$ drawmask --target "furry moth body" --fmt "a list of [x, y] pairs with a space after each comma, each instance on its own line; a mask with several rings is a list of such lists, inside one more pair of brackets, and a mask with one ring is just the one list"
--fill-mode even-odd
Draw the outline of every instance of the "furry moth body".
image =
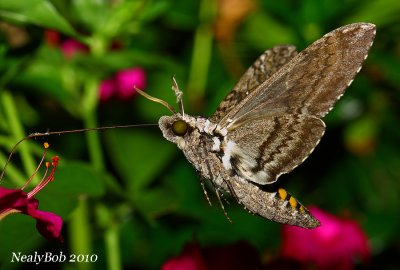
[[375, 37], [375, 25], [367, 23], [356, 23], [341, 27], [325, 35], [298, 54], [293, 46], [278, 46], [264, 52], [245, 73], [221, 103], [215, 113], [209, 118], [191, 116], [184, 113], [181, 99], [182, 93], [178, 88], [175, 81], [173, 87], [181, 110], [177, 113], [169, 104], [139, 91], [149, 99], [161, 103], [173, 112], [173, 116], [162, 116], [159, 121], [159, 126], [165, 138], [178, 146], [203, 179], [210, 179], [215, 189], [218, 199], [220, 189], [230, 194], [250, 212], [277, 222], [308, 228], [313, 228], [320, 225], [319, 221], [301, 204], [283, 189], [272, 189], [270, 184], [276, 182], [281, 174], [288, 173], [304, 161], [320, 141], [325, 129], [325, 123], [320, 119], [328, 113], [361, 68]]

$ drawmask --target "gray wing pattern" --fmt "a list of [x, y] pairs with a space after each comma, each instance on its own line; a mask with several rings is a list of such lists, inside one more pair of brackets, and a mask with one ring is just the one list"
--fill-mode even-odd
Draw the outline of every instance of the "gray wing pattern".
[[298, 54], [288, 63], [256, 88], [243, 100], [222, 117], [219, 122], [220, 126], [235, 125], [248, 119], [267, 115], [286, 114], [307, 114], [322, 117], [331, 109], [334, 104], [342, 95], [344, 91], [352, 81], [367, 56], [368, 51], [372, 44], [375, 34], [375, 25], [366, 23], [356, 23], [339, 28], [329, 33]]
[[322, 120], [314, 116], [302, 115], [282, 115], [280, 116], [266, 117], [261, 119], [257, 119], [246, 124], [238, 127], [227, 134], [227, 138], [228, 142], [234, 142], [237, 147], [231, 147], [230, 159], [233, 168], [238, 175], [249, 181], [261, 184], [266, 184], [275, 182], [280, 175], [291, 171], [305, 160], [313, 150], [323, 135], [325, 130], [325, 126]]
[[294, 46], [286, 45], [288, 46], [277, 46], [264, 52], [247, 70], [221, 103], [210, 119], [213, 122], [217, 122], [230, 111], [235, 106], [267, 79], [284, 65], [297, 54], [296, 50]]

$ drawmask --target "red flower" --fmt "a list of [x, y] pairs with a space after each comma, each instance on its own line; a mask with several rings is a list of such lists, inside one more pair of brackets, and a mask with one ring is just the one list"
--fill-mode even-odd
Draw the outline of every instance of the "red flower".
[[51, 47], [58, 47], [59, 45], [60, 40], [60, 36], [59, 32], [58, 32], [54, 30], [45, 30], [44, 35], [45, 40], [47, 44]]
[[[19, 189], [11, 189], [0, 187], [0, 220], [12, 213], [20, 213], [28, 215], [36, 219], [36, 228], [47, 240], [55, 239], [61, 242], [63, 241], [61, 234], [62, 225], [63, 221], [60, 217], [50, 212], [38, 210], [39, 202], [33, 197], [50, 182], [54, 180], [54, 175], [59, 159], [57, 156], [52, 158], [52, 162], [46, 162], [46, 172], [39, 184], [34, 189], [27, 193], [22, 190], [29, 184], [29, 183], [37, 173], [43, 161], [46, 154], [46, 150], [37, 168], [31, 177], [27, 181], [23, 187]], [[50, 146], [46, 143], [44, 143], [46, 149]], [[51, 166], [52, 168], [48, 175], [48, 170]]]
[[110, 99], [113, 95], [122, 100], [126, 100], [131, 98], [135, 93], [135, 87], [141, 89], [145, 88], [146, 84], [146, 74], [144, 69], [137, 67], [133, 68], [118, 71], [113, 77], [102, 81], [99, 88], [99, 94], [101, 102]]
[[354, 268], [354, 259], [358, 258], [365, 262], [369, 260], [370, 255], [370, 251], [367, 238], [359, 225], [355, 221], [351, 220], [340, 219], [315, 207], [310, 207], [311, 212], [321, 221], [321, 226], [315, 229], [311, 230], [285, 225], [283, 227], [283, 241], [281, 251], [282, 257], [293, 259], [302, 263], [308, 263], [315, 264], [318, 269], [331, 269], [346, 270]]

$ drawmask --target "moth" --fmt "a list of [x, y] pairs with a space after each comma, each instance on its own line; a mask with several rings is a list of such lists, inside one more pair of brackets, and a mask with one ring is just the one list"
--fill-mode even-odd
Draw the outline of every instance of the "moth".
[[292, 45], [277, 46], [264, 52], [248, 69], [225, 98], [211, 117], [192, 116], [185, 114], [182, 102], [182, 93], [173, 79], [173, 87], [179, 108], [178, 113], [165, 101], [155, 98], [137, 89], [144, 96], [167, 107], [174, 115], [159, 118], [159, 126], [165, 138], [178, 146], [190, 162], [200, 174], [202, 187], [209, 202], [203, 179], [209, 178], [226, 216], [220, 193], [222, 191], [229, 194], [246, 209], [250, 212], [276, 222], [308, 228], [314, 228], [320, 225], [319, 221], [297, 200], [284, 189], [271, 184], [277, 181], [280, 175], [288, 173], [305, 160], [318, 144], [325, 131], [325, 124], [321, 119], [330, 111], [335, 103], [343, 94], [361, 68], [375, 37], [376, 29], [375, 25], [368, 23], [354, 23], [339, 28], [328, 33], [298, 54]]

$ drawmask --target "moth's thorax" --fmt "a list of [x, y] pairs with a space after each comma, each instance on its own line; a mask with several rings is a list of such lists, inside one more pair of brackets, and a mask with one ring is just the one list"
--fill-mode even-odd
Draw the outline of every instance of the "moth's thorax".
[[225, 128], [221, 128], [218, 124], [212, 122], [207, 118], [199, 116], [194, 117], [188, 115], [184, 115], [183, 120], [185, 121], [191, 126], [196, 129], [201, 133], [205, 133], [209, 135], [213, 135], [217, 134], [223, 136], [227, 135], [227, 131]]

